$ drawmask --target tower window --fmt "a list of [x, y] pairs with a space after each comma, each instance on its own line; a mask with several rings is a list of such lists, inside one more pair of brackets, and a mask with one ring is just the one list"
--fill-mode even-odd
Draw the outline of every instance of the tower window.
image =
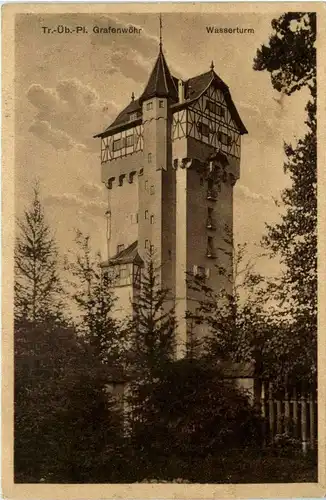
[[145, 242], [145, 249], [149, 249], [150, 247], [150, 243], [148, 239], [146, 239]]
[[145, 219], [149, 219], [148, 218], [149, 213], [148, 210], [145, 210]]
[[148, 104], [147, 102], [146, 108], [148, 111], [153, 109], [153, 104], [154, 103], [150, 102]]
[[206, 276], [206, 271], [205, 267], [194, 265], [193, 268], [193, 275], [201, 279], [204, 279]]
[[133, 146], [134, 142], [134, 135], [130, 135], [126, 137], [126, 146], [128, 147]]
[[199, 133], [203, 136], [208, 137], [210, 132], [210, 130], [209, 125], [202, 122], [198, 122], [197, 126], [198, 128]]
[[206, 110], [219, 116], [224, 116], [224, 109], [221, 105], [217, 104], [216, 103], [211, 101], [207, 101], [206, 108]]
[[217, 197], [217, 192], [214, 186], [214, 182], [212, 178], [208, 179], [207, 200], [208, 199], [214, 201], [216, 201]]
[[225, 145], [229, 146], [231, 143], [231, 137], [225, 133], [221, 132], [219, 132], [218, 135], [218, 140], [224, 145]]
[[124, 244], [119, 244], [117, 247], [117, 253], [119, 253], [123, 251], [125, 246]]
[[138, 223], [138, 213], [133, 213], [135, 214], [131, 214], [131, 223], [136, 223], [134, 224]]
[[118, 139], [113, 141], [113, 151], [117, 151], [121, 149], [122, 147], [122, 140], [120, 139]]
[[203, 177], [200, 177], [200, 185], [203, 186], [204, 185], [204, 181]]
[[151, 215], [150, 219], [150, 223], [153, 224], [154, 224], [154, 215]]
[[212, 207], [208, 207], [208, 213], [206, 225], [207, 229], [215, 229], [214, 219], [213, 216], [213, 212], [214, 212]]
[[146, 180], [145, 183], [145, 190], [148, 190], [148, 180]]
[[155, 192], [155, 190], [154, 185], [151, 185], [150, 189], [150, 193], [152, 196]]
[[215, 257], [214, 242], [213, 237], [209, 236], [208, 235], [207, 242], [207, 257], [213, 258]]
[[124, 278], [128, 277], [128, 270], [126, 265], [121, 265], [119, 271], [119, 278]]
[[164, 108], [164, 102], [165, 101], [161, 100], [159, 102], [159, 108]]
[[148, 163], [151, 163], [152, 161], [152, 153], [148, 153]]

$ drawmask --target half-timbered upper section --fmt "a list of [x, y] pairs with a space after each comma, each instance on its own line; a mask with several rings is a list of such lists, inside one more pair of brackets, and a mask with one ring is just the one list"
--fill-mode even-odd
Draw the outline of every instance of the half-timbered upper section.
[[184, 138], [190, 138], [208, 145], [238, 159], [240, 158], [240, 135], [248, 133], [240, 117], [233, 101], [228, 87], [215, 72], [212, 64], [211, 70], [198, 76], [183, 81], [172, 76], [169, 69], [160, 46], [159, 54], [147, 84], [139, 99], [135, 100], [133, 95], [129, 104], [105, 130], [94, 137], [101, 138], [101, 162], [103, 163], [138, 152], [143, 150], [144, 137], [143, 128], [143, 107], [151, 105], [150, 100], [154, 98], [166, 98], [171, 112], [168, 116], [172, 118], [171, 129], [171, 142]]

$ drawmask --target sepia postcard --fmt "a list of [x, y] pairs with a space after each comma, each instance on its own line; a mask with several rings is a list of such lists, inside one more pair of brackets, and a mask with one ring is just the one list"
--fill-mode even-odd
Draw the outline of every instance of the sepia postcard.
[[325, 246], [325, 7], [320, 3], [194, 3], [89, 3], [7, 4], [2, 8], [2, 243], [2, 340], [2, 452], [3, 496], [8, 499], [213, 498], [259, 498], [324, 497], [326, 493]]

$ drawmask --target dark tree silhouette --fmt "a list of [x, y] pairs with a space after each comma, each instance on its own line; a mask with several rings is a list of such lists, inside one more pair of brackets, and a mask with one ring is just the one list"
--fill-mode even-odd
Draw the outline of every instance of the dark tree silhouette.
[[15, 244], [15, 316], [16, 320], [23, 319], [34, 322], [42, 321], [57, 316], [62, 317], [63, 306], [61, 281], [59, 277], [58, 256], [57, 247], [49, 226], [46, 221], [43, 207], [41, 203], [39, 189], [37, 184], [34, 188], [34, 196], [30, 207], [26, 209], [23, 216], [17, 222], [18, 233]]

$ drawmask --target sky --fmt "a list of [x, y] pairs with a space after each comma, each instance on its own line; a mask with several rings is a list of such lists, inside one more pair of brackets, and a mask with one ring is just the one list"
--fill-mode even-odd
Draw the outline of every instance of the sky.
[[[144, 88], [158, 53], [159, 21], [158, 14], [133, 14], [116, 15], [84, 14], [24, 14], [16, 16], [15, 76], [15, 210], [18, 217], [30, 202], [33, 184], [38, 178], [47, 218], [54, 231], [61, 252], [65, 253], [73, 243], [75, 227], [90, 235], [95, 249], [101, 249], [105, 258], [105, 229], [106, 189], [100, 180], [100, 140], [92, 137], [109, 125], [123, 107], [129, 103], [132, 92], [138, 97]], [[235, 104], [249, 133], [242, 138], [241, 173], [234, 190], [234, 235], [237, 242], [248, 242], [250, 254], [257, 255], [260, 251], [258, 246], [265, 229], [265, 223], [272, 224], [279, 220], [279, 211], [272, 200], [279, 199], [281, 190], [290, 183], [283, 171], [284, 154], [283, 147], [284, 141], [293, 143], [304, 134], [305, 107], [308, 97], [305, 89], [288, 97], [274, 90], [268, 72], [257, 72], [252, 68], [257, 49], [267, 42], [272, 30], [271, 26], [272, 14], [221, 14], [165, 13], [163, 17], [163, 50], [171, 72], [176, 76], [185, 79], [208, 71], [213, 59], [215, 71], [229, 87]], [[124, 27], [131, 25], [141, 29], [139, 34], [93, 34], [93, 27]], [[254, 28], [254, 34], [226, 33], [210, 34], [205, 27], [213, 25], [224, 28]], [[54, 29], [59, 25], [70, 27], [84, 26], [88, 33], [44, 33], [43, 27]], [[269, 273], [275, 273], [275, 263], [265, 264]]]

